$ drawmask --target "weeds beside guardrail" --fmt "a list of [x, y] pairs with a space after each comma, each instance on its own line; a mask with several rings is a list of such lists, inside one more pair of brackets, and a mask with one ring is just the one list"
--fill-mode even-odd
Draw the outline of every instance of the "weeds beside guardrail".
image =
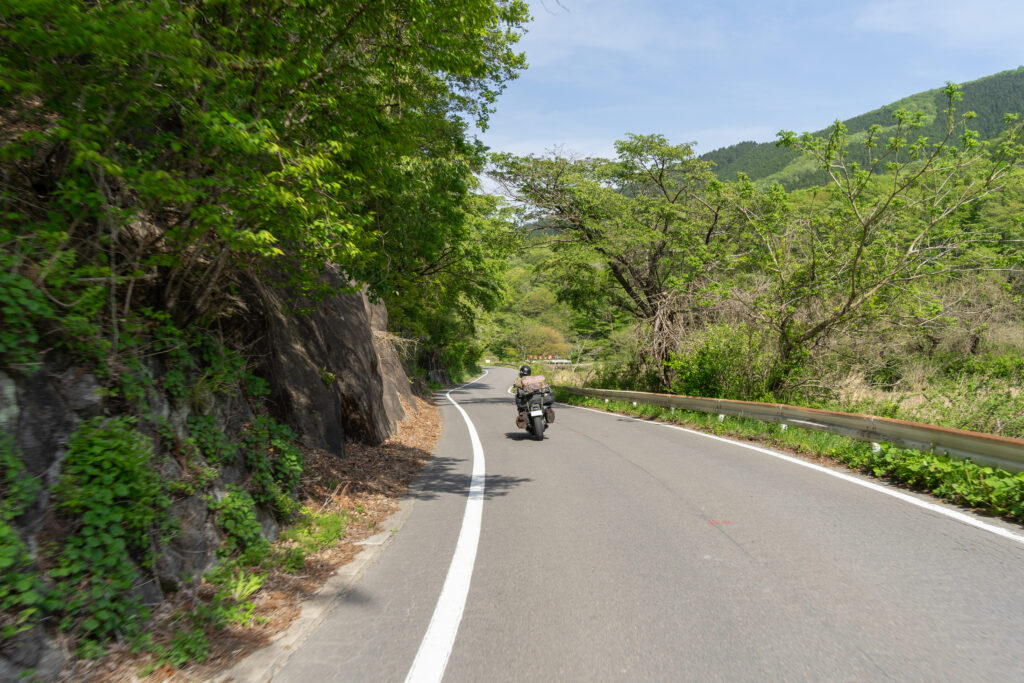
[[899, 447], [972, 460], [1012, 472], [1024, 472], [1024, 440], [994, 435], [909, 422], [896, 419], [836, 412], [781, 404], [691, 397], [665, 394], [571, 387], [559, 387], [570, 393], [597, 398], [641, 402], [659, 406], [794, 425], [811, 430], [826, 431], [855, 439], [874, 442], [885, 442]]
[[585, 396], [574, 388], [556, 386], [556, 399], [562, 402], [688, 426], [718, 435], [755, 440], [764, 444], [831, 459], [863, 472], [933, 494], [944, 500], [1022, 522], [1024, 518], [1024, 473], [1014, 474], [1002, 469], [979, 465], [968, 460], [903, 448], [884, 443], [878, 445], [822, 430], [806, 424], [797, 425], [745, 417], [718, 418], [725, 413], [702, 412], [629, 400]]

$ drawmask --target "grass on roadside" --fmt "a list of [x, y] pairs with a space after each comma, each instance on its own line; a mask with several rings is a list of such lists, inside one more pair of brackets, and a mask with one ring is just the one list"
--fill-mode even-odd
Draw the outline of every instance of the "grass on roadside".
[[556, 389], [556, 400], [565, 403], [674, 424], [717, 435], [749, 440], [803, 454], [826, 458], [846, 465], [852, 469], [892, 481], [916, 490], [929, 492], [946, 501], [1024, 523], [1024, 473], [1015, 474], [999, 469], [977, 465], [973, 462], [881, 444], [881, 449], [873, 450], [871, 444], [830, 433], [809, 430], [746, 418], [726, 417], [720, 421], [718, 415], [629, 402], [578, 396]]
[[[290, 524], [283, 528], [275, 542], [271, 543], [258, 536], [236, 555], [222, 558], [220, 563], [204, 576], [204, 583], [197, 592], [198, 599], [172, 614], [165, 638], [154, 639], [150, 632], [134, 643], [134, 651], [151, 653], [152, 659], [137, 672], [140, 678], [148, 677], [162, 667], [177, 669], [189, 663], [203, 663], [210, 655], [210, 636], [216, 631], [230, 627], [245, 627], [267, 621], [265, 617], [258, 616], [253, 598], [263, 587], [271, 573], [296, 574], [305, 570], [307, 558], [332, 547], [345, 536], [350, 524], [364, 521], [358, 505], [351, 509], [316, 511], [304, 506]], [[232, 548], [239, 547], [237, 541], [228, 544]]]

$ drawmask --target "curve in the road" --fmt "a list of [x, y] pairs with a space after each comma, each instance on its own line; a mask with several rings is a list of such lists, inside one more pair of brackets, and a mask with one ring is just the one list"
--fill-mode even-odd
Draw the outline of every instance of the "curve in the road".
[[[909, 491], [895, 495], [880, 482], [814, 467], [764, 448], [672, 427], [673, 432], [635, 425], [646, 420], [565, 408], [551, 439], [535, 442], [512, 428], [511, 398], [505, 393], [515, 371], [493, 368], [488, 375], [440, 399], [445, 425], [433, 459], [409, 494], [417, 510], [358, 586], [331, 598], [332, 611], [272, 678], [283, 683], [350, 681], [657, 680], [1021, 680], [1020, 632], [1024, 629], [1024, 534], [1010, 523], [988, 519], [982, 525], [939, 511], [950, 507]], [[483, 491], [482, 446], [486, 449], [488, 478]], [[1009, 529], [1012, 537], [985, 527]]]
[[466, 412], [451, 395], [453, 391], [470, 386], [488, 374], [486, 370], [481, 376], [468, 383], [447, 392], [446, 397], [455, 407], [464, 419], [470, 435], [473, 452], [473, 465], [470, 487], [461, 529], [452, 561], [430, 623], [406, 678], [406, 683], [431, 683], [441, 681], [458, 631], [469, 590], [480, 537], [485, 485], [485, 461], [483, 448], [474, 425]]
[[[821, 472], [898, 499], [915, 506], [920, 507], [1017, 542], [1024, 545], [1024, 536], [993, 525], [971, 516], [943, 506], [936, 505], [934, 501], [921, 500], [905, 493], [841, 472], [774, 451], [747, 443], [661, 422], [628, 418], [633, 421], [664, 427], [738, 446]], [[569, 406], [576, 409], [610, 415], [622, 416], [604, 411], [578, 406]]]

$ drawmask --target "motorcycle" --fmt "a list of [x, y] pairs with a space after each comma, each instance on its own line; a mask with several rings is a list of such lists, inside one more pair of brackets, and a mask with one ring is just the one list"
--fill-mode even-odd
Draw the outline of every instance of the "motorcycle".
[[542, 440], [547, 426], [555, 421], [554, 411], [552, 406], [554, 401], [551, 389], [544, 381], [544, 376], [523, 377], [523, 389], [516, 389], [516, 400], [518, 411], [516, 423], [519, 428], [525, 429], [537, 440]]

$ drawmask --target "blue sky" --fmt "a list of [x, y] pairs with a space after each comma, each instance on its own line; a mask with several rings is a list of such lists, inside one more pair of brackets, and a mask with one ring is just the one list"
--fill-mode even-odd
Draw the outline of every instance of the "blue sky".
[[613, 156], [613, 142], [628, 133], [662, 133], [673, 142], [696, 142], [698, 154], [745, 140], [770, 141], [780, 129], [819, 130], [834, 121], [872, 110], [913, 93], [942, 86], [948, 81], [963, 82], [1024, 65], [1024, 0], [865, 0], [840, 4], [819, 0], [722, 0], [672, 2], [668, 0], [530, 0], [534, 20], [520, 44], [531, 66], [504, 91], [482, 141], [496, 151], [543, 154], [554, 148], [581, 156]]

